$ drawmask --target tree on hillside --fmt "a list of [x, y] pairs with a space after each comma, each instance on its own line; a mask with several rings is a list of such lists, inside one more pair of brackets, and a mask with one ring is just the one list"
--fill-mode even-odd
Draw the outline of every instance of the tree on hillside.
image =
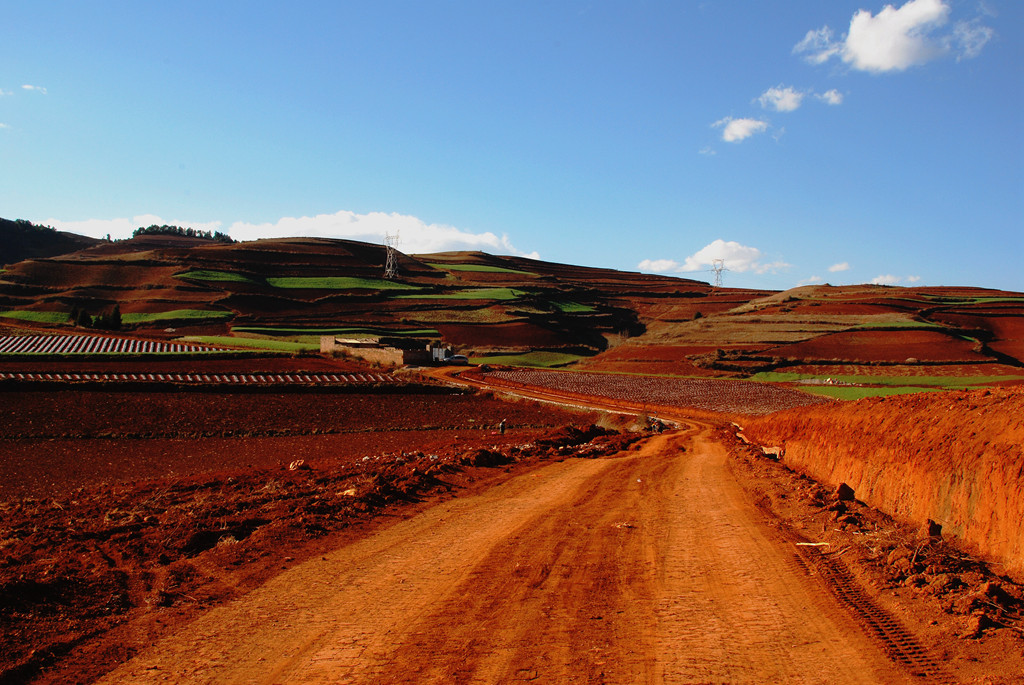
[[104, 312], [93, 318], [92, 323], [93, 327], [106, 330], [120, 330], [122, 326], [122, 317], [119, 309], [119, 305], [115, 303], [112, 309], [108, 312]]
[[151, 225], [147, 227], [138, 227], [133, 232], [133, 237], [144, 235], [171, 235], [196, 238], [223, 243], [234, 243], [235, 241], [228, 235], [218, 231], [214, 232], [195, 229], [190, 227], [186, 228], [174, 225]]

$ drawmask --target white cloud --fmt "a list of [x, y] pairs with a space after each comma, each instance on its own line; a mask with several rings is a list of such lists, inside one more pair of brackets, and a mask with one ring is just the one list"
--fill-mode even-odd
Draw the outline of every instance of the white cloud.
[[252, 240], [267, 237], [283, 237], [296, 236], [342, 238], [380, 243], [388, 233], [398, 233], [400, 237], [399, 249], [406, 253], [419, 253], [455, 250], [481, 250], [499, 254], [510, 254], [538, 258], [537, 253], [525, 253], [513, 246], [506, 235], [499, 237], [490, 232], [472, 233], [445, 224], [427, 224], [417, 217], [395, 213], [374, 212], [361, 214], [343, 210], [334, 214], [295, 218], [285, 217], [272, 224], [251, 224], [237, 221], [228, 228], [228, 234], [237, 239]]
[[782, 261], [763, 263], [763, 253], [757, 248], [743, 245], [735, 241], [727, 241], [717, 239], [700, 250], [686, 258], [682, 264], [672, 259], [643, 260], [638, 266], [639, 271], [666, 273], [676, 273], [702, 271], [708, 271], [713, 267], [717, 259], [723, 260], [725, 268], [730, 271], [743, 272], [752, 271], [758, 275], [787, 268], [791, 265]]
[[779, 86], [770, 88], [756, 99], [764, 109], [772, 109], [779, 112], [788, 112], [793, 111], [799, 108], [806, 93], [794, 89], [790, 86], [783, 86], [781, 83]]
[[910, 283], [910, 284], [919, 282], [922, 278], [920, 276], [914, 275], [903, 277], [897, 276], [890, 274], [876, 276], [871, 282], [872, 284], [879, 285], [896, 285], [902, 282]]
[[830, 105], [838, 105], [842, 103], [844, 98], [843, 94], [835, 89], [830, 89], [824, 93], [815, 95], [818, 99]]
[[810, 31], [793, 49], [793, 53], [802, 53], [811, 64], [821, 64], [836, 56], [857, 70], [879, 73], [904, 70], [930, 61], [955, 49], [959, 52], [957, 59], [975, 57], [994, 34], [992, 29], [981, 24], [979, 20], [957, 22], [952, 31], [943, 29], [947, 24], [952, 10], [945, 0], [910, 0], [898, 8], [887, 4], [876, 16], [867, 10], [860, 9], [852, 16], [848, 33], [839, 41], [834, 41], [832, 30], [828, 27]]
[[847, 271], [851, 268], [849, 262], [842, 262], [834, 264], [828, 268], [828, 271], [832, 273]]
[[510, 254], [538, 259], [537, 252], [526, 253], [515, 247], [506, 235], [500, 237], [490, 232], [473, 233], [443, 224], [428, 224], [414, 216], [380, 212], [361, 214], [345, 211], [310, 217], [284, 217], [275, 222], [258, 224], [237, 221], [225, 229], [221, 221], [201, 222], [163, 219], [155, 214], [107, 220], [95, 219], [80, 221], [63, 221], [49, 218], [43, 223], [60, 230], [101, 238], [109, 234], [114, 238], [129, 238], [134, 229], [141, 226], [170, 224], [203, 230], [227, 232], [234, 239], [243, 241], [280, 237], [310, 237], [341, 238], [381, 244], [387, 234], [400, 234], [398, 249], [405, 253], [419, 253], [455, 250], [480, 250], [498, 254]]
[[700, 150], [699, 149], [699, 154], [707, 156], [713, 156], [717, 154], [716, 150], [709, 146], [706, 146]]
[[798, 282], [797, 281], [797, 286], [813, 285], [818, 284], [822, 282], [822, 277], [815, 275], [807, 278]]
[[47, 89], [44, 87], [26, 84], [20, 87], [25, 90], [30, 91], [38, 92], [42, 94], [47, 94]]
[[723, 127], [722, 139], [727, 142], [738, 142], [764, 131], [768, 129], [768, 123], [764, 121], [755, 119], [747, 118], [735, 119], [731, 117], [727, 117], [715, 122], [711, 127]]
[[960, 51], [957, 60], [964, 58], [974, 58], [979, 54], [984, 46], [994, 35], [994, 31], [989, 27], [981, 25], [977, 19], [969, 22], [965, 21], [958, 22], [954, 27], [953, 38]]
[[677, 261], [669, 259], [659, 259], [655, 260], [645, 259], [638, 264], [638, 270], [643, 272], [666, 273], [670, 273], [682, 271], [681, 265]]
[[0, 88], [0, 97], [13, 95], [13, 91], [7, 91]]
[[821, 64], [841, 51], [841, 45], [833, 42], [833, 31], [826, 25], [820, 29], [808, 31], [804, 38], [794, 46], [793, 53], [808, 53], [804, 59], [813, 64]]
[[11, 128], [9, 127], [11, 126], [5, 123], [0, 123], [0, 130], [7, 129]]
[[65, 221], [52, 218], [39, 222], [44, 225], [48, 225], [58, 230], [99, 238], [105, 238], [108, 234], [114, 239], [123, 239], [130, 238], [135, 228], [153, 225], [176, 225], [184, 227], [190, 227], [201, 230], [221, 231], [221, 222], [197, 222], [177, 220], [165, 220], [155, 215], [138, 215], [130, 218], [100, 219], [92, 219], [72, 221]]

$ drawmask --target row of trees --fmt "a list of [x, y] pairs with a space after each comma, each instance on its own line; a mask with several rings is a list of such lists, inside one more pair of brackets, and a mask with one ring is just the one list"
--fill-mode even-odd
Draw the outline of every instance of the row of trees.
[[104, 330], [120, 330], [122, 327], [122, 316], [118, 305], [115, 303], [112, 309], [94, 316], [90, 315], [86, 310], [75, 307], [71, 310], [70, 320], [74, 325], [85, 328], [92, 328]]
[[217, 231], [206, 231], [189, 227], [189, 229], [174, 225], [151, 225], [147, 227], [138, 227], [133, 232], [133, 237], [144, 235], [174, 235], [204, 239], [222, 243], [234, 243], [235, 241], [227, 234]]

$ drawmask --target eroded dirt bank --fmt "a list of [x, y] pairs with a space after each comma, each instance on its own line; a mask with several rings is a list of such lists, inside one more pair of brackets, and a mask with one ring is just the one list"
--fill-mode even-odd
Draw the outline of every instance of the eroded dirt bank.
[[783, 463], [829, 485], [845, 482], [855, 490], [856, 498], [905, 522], [923, 525], [929, 519], [941, 524], [943, 536], [953, 535], [968, 548], [1001, 564], [1002, 570], [1018, 579], [1024, 577], [1024, 498], [1024, 387], [964, 392], [951, 392], [879, 398], [788, 411], [748, 420], [744, 425], [745, 436], [759, 444], [784, 447]]

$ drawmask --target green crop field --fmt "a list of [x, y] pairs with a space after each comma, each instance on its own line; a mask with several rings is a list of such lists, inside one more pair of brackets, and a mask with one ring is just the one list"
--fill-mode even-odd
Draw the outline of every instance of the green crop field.
[[913, 386], [881, 387], [820, 386], [802, 386], [801, 390], [814, 394], [841, 400], [855, 400], [873, 397], [908, 394], [924, 392], [938, 392], [944, 388]]
[[197, 343], [217, 346], [242, 348], [295, 353], [319, 350], [319, 343], [282, 341], [269, 339], [243, 338], [228, 336], [186, 336], [176, 340], [176, 342]]
[[211, 270], [194, 270], [179, 274], [174, 277], [183, 279], [228, 282], [258, 283], [258, 281], [243, 275], [235, 273]]
[[42, 323], [67, 323], [69, 320], [69, 314], [64, 312], [53, 312], [26, 310], [9, 310], [0, 312], [0, 317], [4, 317], [18, 320]]
[[597, 311], [595, 307], [570, 301], [552, 301], [551, 304], [563, 313], [591, 313]]
[[473, 264], [456, 264], [434, 263], [427, 263], [430, 267], [441, 270], [460, 272], [504, 273], [532, 276], [536, 276], [536, 273], [494, 266]]
[[[974, 388], [1000, 382], [1020, 380], [1020, 376], [891, 376], [851, 375], [829, 376], [817, 374], [804, 374], [781, 372], [761, 372], [751, 376], [750, 380], [762, 382], [798, 382], [802, 380], [824, 380], [828, 378], [847, 384], [885, 386], [892, 387], [930, 387], [938, 389], [961, 389]], [[843, 387], [841, 386], [823, 386], [827, 387]]]
[[447, 293], [439, 293], [397, 296], [401, 299], [420, 299], [443, 300], [475, 300], [506, 301], [513, 300], [525, 294], [523, 291], [510, 288], [499, 287], [497, 288], [481, 288], [461, 290]]
[[122, 322], [126, 324], [133, 324], [157, 321], [174, 320], [219, 319], [233, 317], [231, 312], [189, 309], [181, 309], [155, 313], [122, 313]]
[[371, 279], [356, 277], [272, 277], [265, 280], [272, 287], [287, 289], [313, 289], [336, 290], [364, 289], [375, 290], [419, 290], [419, 287], [382, 279]]

